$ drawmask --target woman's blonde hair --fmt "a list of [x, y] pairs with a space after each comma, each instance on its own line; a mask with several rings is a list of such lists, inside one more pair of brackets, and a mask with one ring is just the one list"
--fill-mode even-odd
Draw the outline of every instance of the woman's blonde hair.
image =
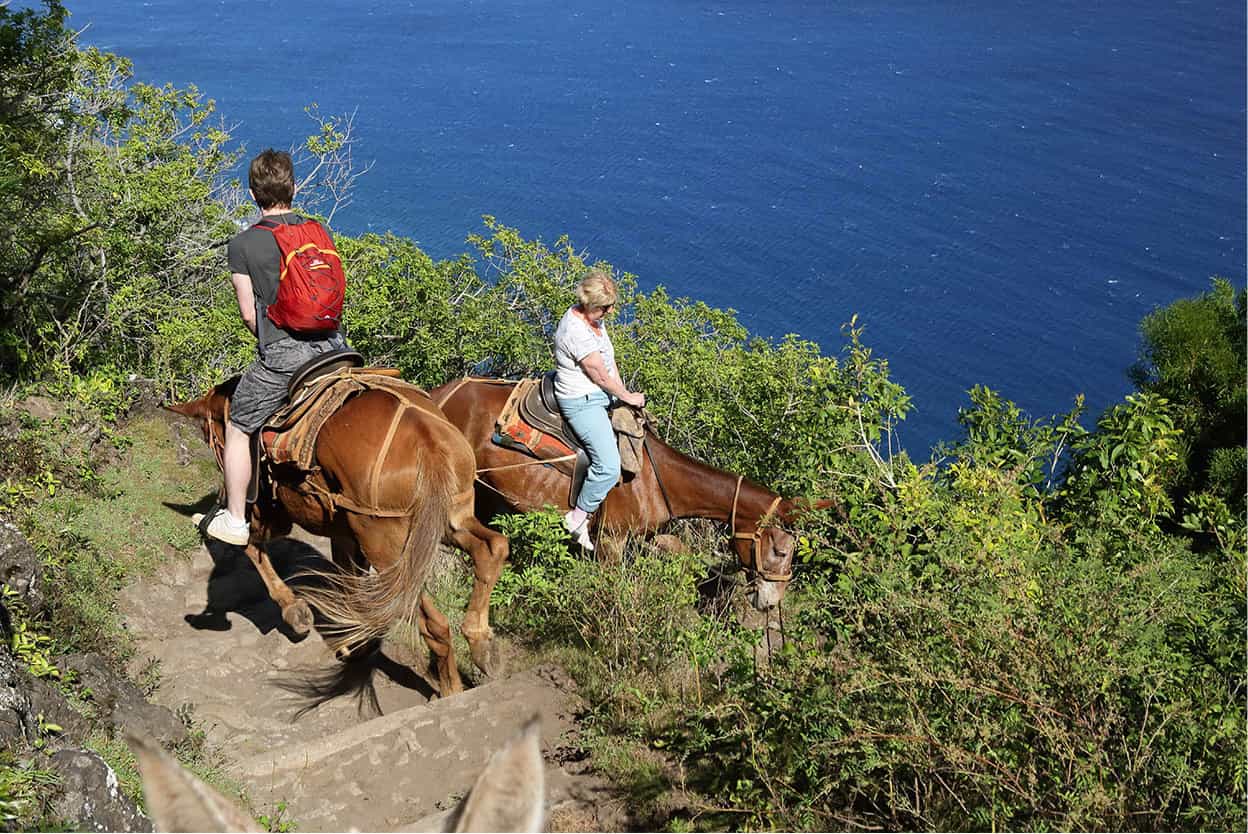
[[615, 283], [609, 275], [602, 269], [595, 268], [587, 271], [576, 287], [577, 298], [583, 308], [587, 310], [605, 307], [615, 304], [618, 297]]

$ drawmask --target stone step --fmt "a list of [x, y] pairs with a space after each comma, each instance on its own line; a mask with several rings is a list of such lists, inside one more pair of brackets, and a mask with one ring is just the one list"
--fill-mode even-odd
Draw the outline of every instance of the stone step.
[[[550, 679], [543, 670], [530, 670], [498, 683], [485, 685], [456, 696], [404, 709], [326, 734], [237, 760], [230, 771], [247, 785], [250, 798], [261, 809], [283, 802], [301, 830], [391, 830], [440, 816], [468, 791], [491, 754], [507, 742], [531, 714], [541, 711], [543, 748], [549, 750], [557, 747], [563, 730], [570, 726], [576, 698]], [[556, 765], [547, 765], [548, 781], [556, 790], [566, 779]]]

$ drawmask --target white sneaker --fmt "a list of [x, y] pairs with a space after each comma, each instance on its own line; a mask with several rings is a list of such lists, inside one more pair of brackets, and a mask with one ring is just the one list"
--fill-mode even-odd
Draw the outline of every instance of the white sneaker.
[[583, 519], [579, 526], [573, 527], [570, 521], [571, 511], [564, 516], [563, 522], [566, 530], [573, 535], [575, 541], [584, 551], [591, 552], [595, 549], [589, 535], [589, 529], [588, 518]]
[[[237, 524], [229, 517], [226, 511], [222, 509], [217, 511], [213, 516], [205, 529], [206, 535], [229, 544], [241, 546], [247, 546], [249, 539], [249, 525], [245, 522]], [[197, 513], [192, 516], [192, 521], [199, 527], [205, 515]]]

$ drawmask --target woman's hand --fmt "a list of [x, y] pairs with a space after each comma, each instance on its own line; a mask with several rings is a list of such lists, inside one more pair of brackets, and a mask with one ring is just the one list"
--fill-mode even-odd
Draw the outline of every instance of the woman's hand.
[[644, 393], [640, 392], [630, 392], [626, 391], [623, 395], [619, 396], [619, 399], [627, 404], [636, 408], [644, 408], [646, 400]]

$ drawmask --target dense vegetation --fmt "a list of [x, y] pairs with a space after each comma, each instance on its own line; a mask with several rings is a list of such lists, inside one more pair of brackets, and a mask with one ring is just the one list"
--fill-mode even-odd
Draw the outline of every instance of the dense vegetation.
[[[891, 431], [911, 405], [853, 319], [837, 357], [793, 336], [778, 343], [750, 337], [731, 312], [637, 288], [634, 276], [618, 275], [623, 290], [615, 337], [621, 365], [647, 393], [669, 443], [784, 492], [831, 499], [830, 509], [806, 517], [799, 532], [801, 566], [784, 613], [784, 646], [759, 656], [757, 640], [700, 587], [707, 570], [722, 567], [716, 536], [699, 524], [683, 528], [695, 552], [675, 559], [636, 541], [616, 561], [600, 564], [571, 556], [554, 516], [539, 513], [505, 520], [516, 558], [497, 589], [500, 623], [513, 638], [564, 659], [593, 701], [601, 765], [632, 784], [660, 826], [706, 828], [1243, 829], [1245, 821], [1245, 292], [1223, 280], [1144, 319], [1135, 392], [1084, 428], [1080, 401], [1066, 414], [1035, 420], [997, 391], [976, 387], [958, 416], [964, 433], [924, 461], [893, 446]], [[249, 212], [236, 177], [239, 148], [198, 92], [132, 82], [126, 60], [75, 46], [58, 1], [41, 10], [0, 12], [0, 372], [14, 391], [39, 386], [107, 422], [143, 391], [188, 395], [240, 369], [252, 347], [237, 315], [220, 245]], [[411, 381], [432, 386], [464, 373], [525, 374], [550, 365], [549, 334], [589, 259], [564, 238], [548, 247], [488, 217], [462, 258], [435, 262], [410, 241], [391, 235], [338, 236], [349, 271], [349, 337], [373, 362], [397, 365]], [[332, 218], [354, 176], [349, 122], [311, 113], [313, 134], [301, 147], [301, 207]], [[90, 465], [67, 471], [28, 465], [11, 442], [0, 455], [6, 510], [31, 517], [50, 476], [90, 488]], [[56, 638], [78, 646], [99, 639], [106, 626], [82, 615], [73, 561], [58, 566]], [[662, 754], [612, 756], [623, 743]]]

